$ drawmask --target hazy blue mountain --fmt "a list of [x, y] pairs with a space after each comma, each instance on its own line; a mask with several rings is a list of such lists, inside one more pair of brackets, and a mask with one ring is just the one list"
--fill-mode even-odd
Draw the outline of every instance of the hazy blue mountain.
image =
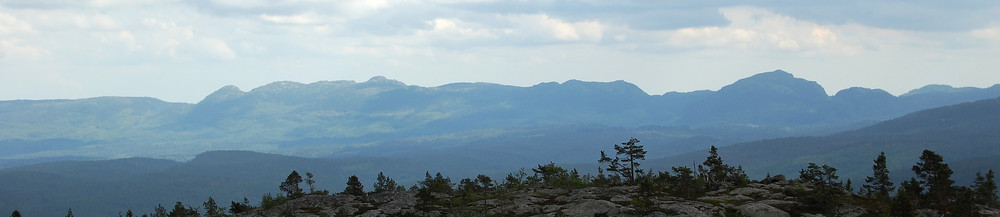
[[[279, 193], [278, 186], [292, 170], [298, 170], [304, 177], [307, 172], [315, 174], [316, 188], [338, 192], [344, 187], [348, 176], [355, 174], [365, 177], [365, 185], [371, 185], [380, 168], [386, 168], [385, 172], [394, 178], [406, 180], [415, 180], [423, 177], [423, 171], [410, 167], [396, 167], [388, 165], [417, 165], [411, 162], [402, 162], [386, 159], [371, 158], [359, 159], [324, 159], [295, 157], [240, 151], [215, 151], [204, 153], [187, 162], [140, 158], [94, 161], [72, 161], [41, 164], [0, 170], [0, 210], [20, 210], [23, 215], [40, 216], [62, 216], [71, 208], [77, 216], [113, 216], [128, 209], [140, 214], [152, 212], [154, 207], [160, 204], [170, 208], [176, 200], [198, 208], [211, 195], [220, 205], [227, 206], [230, 201], [241, 201], [245, 197], [257, 203], [264, 193]], [[302, 187], [308, 189], [303, 182]]]
[[[568, 81], [560, 83], [550, 82], [527, 87], [521, 87], [484, 83], [458, 83], [432, 87], [413, 86], [382, 77], [375, 77], [365, 82], [343, 81], [326, 81], [307, 84], [292, 82], [276, 82], [245, 91], [233, 86], [222, 87], [197, 104], [169, 103], [150, 98], [105, 97], [79, 100], [0, 101], [0, 150], [0, 165], [17, 165], [32, 159], [52, 159], [70, 157], [80, 159], [104, 159], [141, 156], [176, 159], [189, 159], [198, 153], [210, 150], [249, 150], [305, 156], [330, 156], [345, 157], [355, 153], [388, 151], [387, 141], [421, 141], [413, 150], [431, 150], [472, 144], [470, 139], [492, 137], [495, 133], [535, 127], [572, 129], [581, 125], [633, 128], [644, 126], [665, 126], [664, 131], [672, 131], [676, 127], [686, 127], [697, 132], [688, 133], [724, 143], [789, 136], [820, 135], [869, 124], [923, 109], [1000, 96], [1000, 85], [987, 88], [956, 88], [934, 85], [897, 97], [876, 89], [850, 88], [830, 97], [818, 83], [778, 70], [741, 79], [716, 91], [702, 91], [650, 95], [626, 81], [602, 82]], [[548, 145], [559, 146], [573, 145], [557, 142]], [[666, 152], [677, 153], [687, 149], [680, 148]]]
[[795, 77], [784, 71], [778, 70], [771, 72], [761, 73], [747, 78], [741, 79], [730, 85], [725, 86], [718, 91], [689, 105], [683, 110], [683, 115], [680, 122], [687, 125], [728, 124], [777, 125], [795, 125], [826, 124], [827, 119], [832, 117], [824, 112], [829, 106], [829, 97], [823, 88], [815, 82]]
[[[805, 137], [774, 139], [743, 143], [721, 148], [720, 155], [731, 164], [740, 164], [747, 169], [748, 174], [758, 178], [762, 177], [767, 173], [782, 173], [788, 175], [795, 175], [810, 162], [821, 164], [828, 164], [837, 168], [844, 179], [852, 178], [856, 181], [871, 173], [872, 162], [879, 152], [885, 152], [888, 160], [887, 164], [894, 174], [904, 178], [913, 174], [909, 169], [917, 160], [923, 149], [929, 149], [943, 156], [947, 162], [959, 162], [970, 159], [1000, 155], [1000, 98], [989, 99], [921, 111], [859, 129], [820, 137]], [[707, 151], [702, 151], [654, 161], [656, 165], [689, 165], [691, 161], [699, 162], [704, 161]], [[975, 176], [955, 177], [955, 179], [967, 181]], [[960, 164], [967, 175], [966, 167], [971, 164]], [[1000, 167], [992, 169], [1000, 171]]]
[[[610, 150], [611, 146], [633, 136], [641, 139], [650, 159], [642, 164], [657, 170], [665, 170], [672, 166], [686, 166], [703, 161], [707, 154], [706, 147], [715, 144], [727, 144], [754, 137], [745, 134], [767, 133], [758, 129], [741, 131], [737, 128], [701, 128], [650, 126], [636, 127], [613, 127], [598, 125], [557, 126], [493, 129], [456, 133], [434, 138], [399, 138], [364, 144], [380, 149], [357, 146], [338, 149], [343, 155], [332, 158], [306, 158], [242, 151], [207, 151], [186, 162], [141, 158], [94, 161], [67, 161], [0, 169], [0, 210], [17, 208], [23, 212], [43, 216], [59, 215], [71, 207], [77, 215], [106, 216], [128, 209], [147, 213], [158, 204], [179, 201], [196, 206], [211, 196], [223, 203], [245, 197], [257, 202], [261, 194], [278, 192], [277, 186], [291, 170], [316, 174], [317, 188], [340, 191], [349, 175], [358, 175], [366, 186], [371, 184], [379, 171], [407, 186], [423, 178], [423, 172], [441, 172], [455, 180], [482, 174], [499, 177], [518, 169], [553, 162], [579, 169], [586, 174], [593, 170], [600, 150]], [[720, 154], [727, 163], [742, 166], [756, 179], [767, 173], [793, 176], [810, 161], [835, 166], [843, 179], [851, 178], [857, 184], [869, 173], [872, 161], [879, 151], [886, 151], [895, 182], [910, 174], [909, 168], [923, 149], [932, 149], [943, 155], [956, 171], [954, 178], [961, 184], [969, 183], [976, 171], [997, 170], [996, 159], [1000, 152], [1000, 97], [921, 111], [863, 128], [821, 137], [804, 137], [756, 141], [720, 148]], [[310, 145], [295, 146], [310, 140], [291, 142], [289, 150], [316, 150]], [[762, 137], [774, 137], [782, 133], [772, 132]], [[689, 151], [693, 152], [673, 157], [666, 157]]]

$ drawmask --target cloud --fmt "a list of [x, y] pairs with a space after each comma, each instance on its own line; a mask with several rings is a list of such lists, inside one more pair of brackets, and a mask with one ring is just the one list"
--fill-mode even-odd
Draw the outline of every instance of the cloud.
[[[893, 34], [893, 31], [881, 31], [877, 29], [856, 25], [822, 25], [775, 13], [768, 10], [754, 7], [731, 7], [718, 10], [730, 23], [724, 26], [716, 26], [683, 28], [675, 30], [669, 32], [666, 41], [669, 46], [683, 48], [700, 48], [745, 49], [753, 50], [770, 51], [795, 52], [813, 54], [824, 53], [853, 55], [865, 49], [863, 41], [879, 40], [885, 36]], [[860, 36], [871, 36], [878, 36], [871, 39]], [[873, 31], [878, 33], [863, 33], [863, 31]]]
[[131, 31], [123, 30], [119, 31], [111, 32], [106, 32], [98, 33], [97, 36], [101, 42], [108, 44], [124, 45], [129, 52], [137, 51], [143, 48], [142, 46], [136, 43], [136, 39], [134, 35]]
[[142, 21], [146, 26], [151, 27], [150, 32], [145, 33], [149, 39], [144, 41], [145, 45], [143, 48], [148, 47], [158, 54], [169, 56], [177, 60], [187, 61], [190, 60], [200, 60], [204, 57], [227, 60], [235, 59], [237, 55], [225, 40], [213, 37], [196, 35], [192, 26], [180, 25], [171, 21], [163, 21], [155, 19], [149, 19]]
[[994, 44], [1000, 45], [1000, 26], [990, 26], [984, 28], [976, 29], [971, 31], [971, 35], [978, 38], [988, 41]]
[[514, 15], [506, 17], [516, 26], [521, 27], [515, 30], [515, 34], [522, 33], [526, 34], [530, 36], [553, 39], [563, 41], [585, 41], [594, 42], [602, 39], [605, 25], [599, 22], [588, 20], [576, 22], [568, 22], [551, 17], [546, 14], [532, 14], [528, 15]]
[[29, 33], [33, 33], [36, 31], [27, 23], [23, 22], [16, 17], [10, 14], [4, 13], [0, 13], [0, 36], [5, 35], [22, 34]]
[[110, 30], [119, 28], [117, 23], [112, 17], [102, 14], [96, 14], [92, 15], [76, 15], [73, 19], [74, 23], [77, 28], [84, 29], [89, 29]]
[[450, 18], [437, 18], [426, 22], [425, 23], [432, 28], [431, 29], [423, 30], [417, 30], [416, 35], [429, 38], [432, 40], [448, 40], [452, 41], [459, 40], [485, 39], [490, 38], [497, 38], [496, 31], [480, 26], [480, 25], [468, 23], [458, 19]]
[[267, 22], [279, 24], [305, 25], [317, 24], [322, 22], [322, 18], [318, 17], [314, 12], [309, 12], [305, 13], [285, 16], [279, 15], [273, 15], [263, 14], [259, 15], [260, 19]]
[[45, 50], [44, 49], [25, 44], [23, 40], [15, 38], [0, 38], [0, 60], [7, 57], [18, 58], [23, 58], [34, 59], [49, 53]]
[[13, 8], [43, 9], [44, 10], [58, 9], [75, 8], [102, 8], [125, 7], [130, 7], [157, 4], [171, 4], [180, 0], [0, 0], [0, 5]]
[[213, 38], [205, 38], [200, 40], [198, 45], [206, 52], [212, 56], [217, 58], [230, 60], [236, 58], [236, 54], [228, 45], [225, 41], [219, 39]]
[[0, 13], [0, 60], [7, 57], [16, 58], [25, 58], [32, 59], [37, 58], [48, 53], [48, 51], [42, 48], [36, 47], [25, 41], [25, 38], [35, 37], [38, 32], [29, 24], [10, 14], [4, 13]]

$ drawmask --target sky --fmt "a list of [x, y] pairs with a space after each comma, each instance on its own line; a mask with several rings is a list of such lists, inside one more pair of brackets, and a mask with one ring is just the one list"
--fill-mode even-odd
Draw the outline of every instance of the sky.
[[653, 95], [674, 91], [714, 90], [753, 74], [781, 69], [824, 86], [830, 95], [849, 87], [879, 88], [897, 95], [930, 84], [982, 87], [1000, 83], [1000, 1], [860, 1], [698, 1], [424, 0], [0, 0], [0, 100], [29, 99], [73, 99], [103, 96], [149, 96], [167, 101], [195, 103], [224, 85], [235, 85], [245, 91], [276, 81], [314, 82], [328, 80], [365, 81], [374, 76], [383, 76], [412, 85], [435, 86], [457, 82], [485, 82], [521, 86], [570, 80], [603, 81], [626, 80]]

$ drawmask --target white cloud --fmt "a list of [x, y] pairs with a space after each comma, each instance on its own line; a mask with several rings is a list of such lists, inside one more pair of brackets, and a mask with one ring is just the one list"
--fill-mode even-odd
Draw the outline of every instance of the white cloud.
[[117, 23], [114, 19], [109, 16], [102, 14], [96, 14], [92, 15], [79, 15], [75, 16], [73, 20], [76, 27], [80, 29], [93, 29], [106, 30], [117, 29], [119, 28]]
[[346, 4], [348, 9], [353, 11], [362, 10], [377, 10], [385, 8], [390, 6], [389, 0], [356, 0], [354, 1], [347, 1]]
[[222, 59], [232, 59], [236, 58], [236, 53], [230, 48], [226, 42], [219, 39], [211, 38], [205, 38], [200, 40], [199, 46], [206, 52], [214, 57]]
[[238, 57], [237, 53], [229, 46], [229, 43], [222, 39], [209, 36], [195, 35], [194, 26], [180, 25], [172, 21], [163, 21], [155, 19], [147, 19], [142, 22], [147, 26], [152, 27], [145, 32], [142, 48], [149, 48], [157, 54], [169, 56], [177, 60], [187, 61], [190, 60], [203, 60], [207, 57], [226, 60], [231, 60]]
[[720, 8], [720, 12], [730, 23], [725, 26], [719, 26], [688, 28], [679, 29], [671, 32], [667, 42], [670, 46], [681, 47], [704, 47], [786, 51], [810, 53], [833, 53], [850, 54], [856, 52], [861, 48], [850, 40], [844, 40], [844, 34], [837, 30], [838, 26], [821, 25], [805, 21], [801, 21], [784, 15], [776, 14], [764, 9], [749, 7], [734, 7], [732, 8]]
[[16, 58], [25, 58], [32, 59], [37, 58], [48, 53], [45, 49], [34, 46], [24, 40], [27, 38], [36, 37], [37, 31], [29, 24], [10, 14], [4, 13], [0, 13], [0, 60], [7, 57]]
[[20, 34], [29, 33], [33, 33], [36, 31], [27, 23], [23, 22], [16, 17], [10, 14], [4, 13], [0, 13], [0, 36], [5, 35]]
[[[809, 72], [862, 71], [891, 74], [879, 77], [892, 78], [918, 71], [996, 71], [996, 60], [1000, 45], [1000, 26], [982, 20], [994, 19], [995, 9], [940, 8], [948, 15], [968, 15], [927, 25], [950, 26], [948, 20], [964, 21], [955, 28], [918, 28], [925, 23], [910, 21], [911, 12], [896, 14], [890, 22], [872, 22], [879, 17], [856, 18], [864, 12], [845, 12], [855, 7], [848, 5], [825, 9], [826, 3], [729, 7], [729, 3], [684, 4], [636, 2], [453, 0], [347, 0], [330, 2], [321, 0], [82, 0], [0, 0], [0, 55], [6, 55], [3, 68], [21, 71], [79, 72], [94, 76], [62, 75], [89, 88], [102, 81], [81, 81], [85, 77], [113, 77], [109, 71], [128, 72], [142, 71], [151, 76], [172, 77], [179, 72], [198, 72], [205, 75], [196, 90], [213, 90], [224, 84], [264, 84], [277, 80], [311, 81], [366, 78], [379, 74], [387, 76], [413, 74], [400, 80], [420, 85], [439, 84], [458, 80], [530, 85], [541, 81], [574, 79], [647, 81], [642, 87], [655, 94], [673, 90], [709, 89], [754, 72], [784, 68], [803, 78], [852, 79], [840, 74], [828, 76], [804, 75]], [[173, 94], [172, 100], [196, 101], [206, 93], [193, 91]], [[855, 74], [853, 80], [840, 82], [844, 86], [873, 77]], [[978, 82], [997, 80], [994, 76], [972, 76]], [[82, 89], [76, 95], [96, 96], [94, 89]], [[889, 12], [897, 9], [874, 5], [872, 11]], [[876, 88], [888, 88], [873, 82], [861, 84]], [[691, 76], [694, 71], [708, 73], [714, 76]], [[510, 71], [521, 71], [523, 76], [509, 76]], [[890, 86], [901, 81], [885, 79]], [[920, 9], [929, 7], [918, 4], [909, 7]], [[725, 59], [732, 64], [713, 64]], [[9, 99], [14, 93], [1, 90]], [[10, 61], [14, 57], [33, 61]], [[38, 87], [59, 88], [45, 83]], [[255, 72], [243, 77], [232, 75]]]
[[23, 58], [34, 59], [49, 53], [45, 50], [44, 49], [25, 44], [23, 40], [15, 38], [0, 38], [0, 59], [8, 57], [17, 58]]
[[427, 37], [431, 40], [466, 40], [475, 39], [496, 38], [497, 36], [488, 29], [475, 24], [471, 24], [457, 19], [436, 18], [435, 20], [426, 21], [426, 24], [432, 28], [428, 30], [418, 30], [416, 35], [420, 36]]
[[103, 32], [96, 34], [102, 43], [111, 44], [123, 45], [129, 52], [141, 50], [142, 46], [136, 43], [136, 39], [134, 35], [131, 31], [121, 30], [122, 31], [107, 32]]
[[273, 15], [263, 14], [259, 15], [259, 19], [268, 22], [279, 24], [305, 25], [318, 24], [322, 22], [322, 19], [316, 13], [312, 12], [308, 12], [300, 14], [284, 16], [278, 15]]
[[[415, 38], [408, 39], [412, 43], [421, 43], [425, 41], [434, 44], [444, 43], [475, 47], [482, 46], [523, 46], [523, 44], [545, 44], [575, 42], [590, 43], [598, 42], [603, 38], [606, 25], [596, 21], [587, 20], [576, 22], [569, 22], [543, 14], [512, 14], [491, 16], [478, 22], [470, 22], [457, 18], [436, 18], [424, 22], [430, 29], [420, 29], [415, 32]], [[473, 40], [479, 43], [464, 43]]]
[[988, 41], [988, 42], [996, 45], [1000, 45], [1000, 26], [991, 26], [987, 27], [973, 30], [969, 33], [973, 36], [980, 39]]
[[516, 29], [516, 33], [525, 34], [534, 37], [539, 37], [564, 41], [587, 41], [594, 42], [602, 39], [605, 25], [599, 22], [590, 20], [575, 22], [567, 22], [550, 16], [546, 14], [539, 14], [523, 15], [511, 15], [506, 18], [514, 23]]

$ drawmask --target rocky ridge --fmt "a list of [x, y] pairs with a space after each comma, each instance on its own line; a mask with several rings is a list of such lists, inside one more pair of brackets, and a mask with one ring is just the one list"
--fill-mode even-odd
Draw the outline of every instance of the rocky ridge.
[[753, 183], [743, 187], [735, 187], [709, 192], [702, 196], [690, 200], [668, 195], [643, 195], [636, 186], [594, 187], [575, 189], [537, 188], [508, 192], [494, 192], [485, 198], [476, 195], [458, 196], [436, 194], [440, 202], [430, 205], [422, 205], [417, 198], [417, 191], [377, 193], [362, 197], [344, 194], [330, 195], [312, 195], [299, 198], [269, 209], [258, 209], [236, 215], [245, 217], [280, 216], [308, 217], [315, 216], [363, 216], [368, 217], [391, 216], [533, 216], [542, 217], [569, 216], [652, 216], [656, 217], [677, 216], [707, 217], [716, 216], [770, 217], [775, 216], [863, 216], [868, 212], [863, 208], [846, 202], [831, 213], [802, 213], [796, 210], [800, 204], [792, 192], [803, 190], [809, 191], [809, 187], [785, 181], [767, 184]]

